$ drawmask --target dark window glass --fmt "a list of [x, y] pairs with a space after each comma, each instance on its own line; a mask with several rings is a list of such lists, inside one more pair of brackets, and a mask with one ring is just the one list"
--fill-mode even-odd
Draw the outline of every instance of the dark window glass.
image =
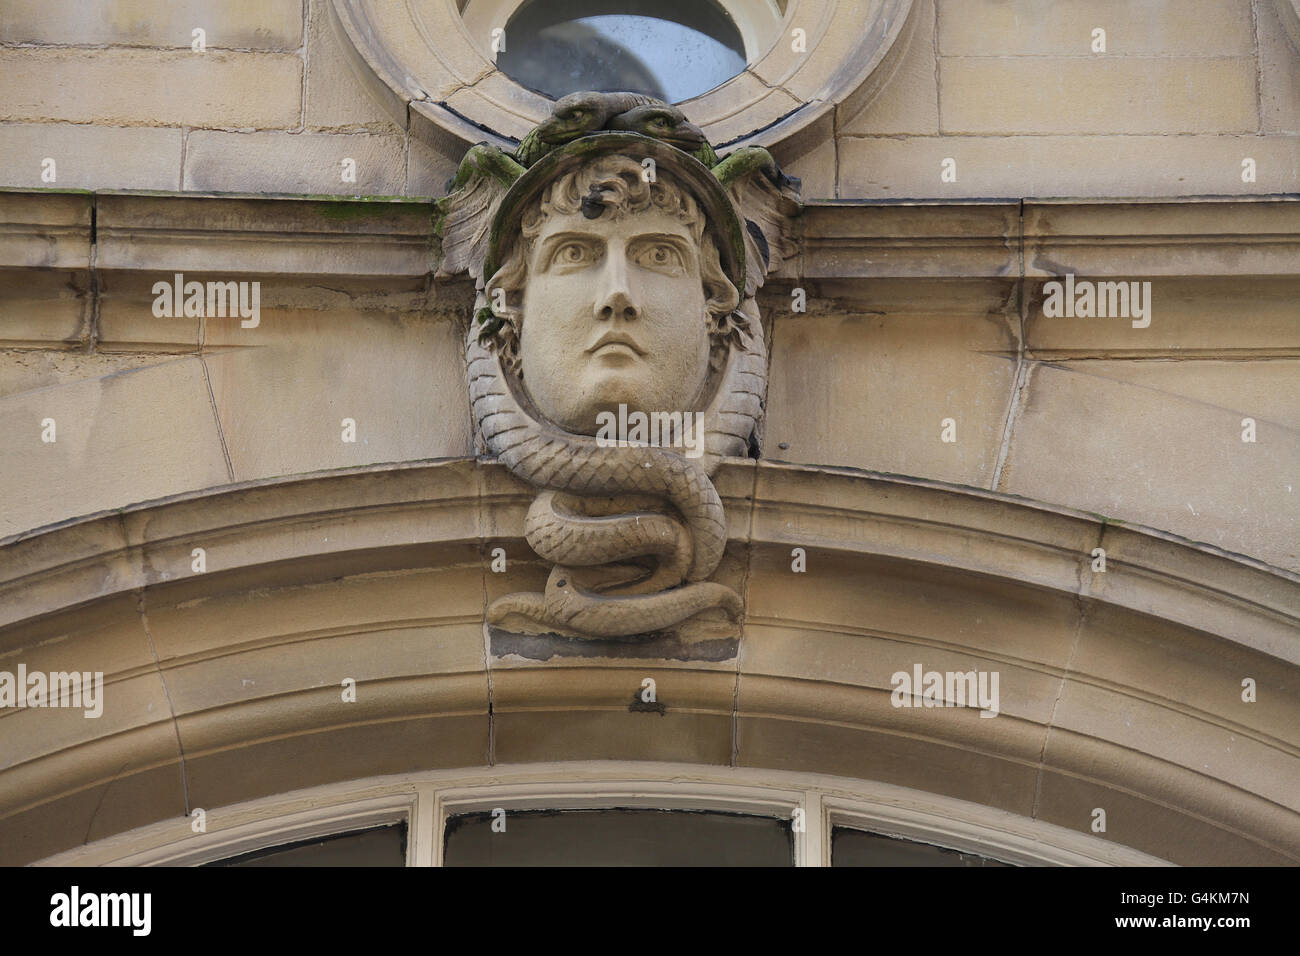
[[832, 867], [1005, 867], [1009, 864], [972, 854], [850, 828], [834, 827], [832, 833]]
[[444, 866], [793, 866], [793, 840], [789, 820], [727, 813], [638, 809], [517, 811], [506, 813], [504, 832], [493, 832], [491, 813], [469, 813], [450, 818], [446, 825]]
[[208, 866], [354, 867], [402, 867], [406, 865], [406, 823], [396, 825], [357, 831], [259, 850], [207, 864]]
[[553, 98], [584, 90], [641, 92], [675, 103], [711, 90], [744, 69], [747, 61], [739, 29], [715, 0], [528, 0], [509, 20], [505, 29], [505, 49], [496, 54], [497, 67], [521, 84]]

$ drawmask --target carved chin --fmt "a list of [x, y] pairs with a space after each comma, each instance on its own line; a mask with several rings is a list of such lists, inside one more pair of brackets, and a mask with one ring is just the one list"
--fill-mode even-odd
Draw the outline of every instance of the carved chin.
[[579, 382], [573, 382], [572, 387], [562, 394], [549, 395], [544, 398], [534, 395], [534, 399], [540, 411], [556, 424], [575, 434], [595, 435], [598, 429], [597, 415], [605, 411], [617, 412], [620, 403], [630, 410], [641, 409], [646, 396], [644, 383], [624, 372], [620, 373], [590, 372]]
[[524, 383], [534, 405], [550, 421], [575, 434], [595, 435], [599, 428], [597, 417], [600, 412], [617, 412], [621, 404], [629, 411], [666, 412], [694, 410], [709, 374], [707, 354], [690, 363], [652, 363], [620, 350], [611, 349], [562, 368], [545, 368], [533, 376], [525, 360]]

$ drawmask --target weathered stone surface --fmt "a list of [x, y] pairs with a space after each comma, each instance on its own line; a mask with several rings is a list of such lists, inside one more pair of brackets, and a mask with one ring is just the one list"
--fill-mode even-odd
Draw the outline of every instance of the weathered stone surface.
[[[203, 318], [183, 315], [183, 306], [173, 309], [174, 315], [154, 315], [154, 304], [157, 298], [153, 290], [156, 283], [163, 282], [175, 289], [175, 273], [119, 273], [101, 278], [97, 324], [97, 350], [109, 353], [150, 351], [157, 352], [197, 352]], [[204, 281], [209, 277], [202, 274], [185, 273], [185, 281]], [[217, 276], [219, 282], [226, 277]]]
[[900, 134], [931, 135], [939, 133], [939, 105], [938, 72], [934, 43], [934, 0], [915, 0], [913, 16], [917, 21], [911, 37], [900, 37], [899, 43], [908, 42], [891, 75], [883, 80], [883, 88], [855, 114], [839, 115], [838, 135], [891, 135]]
[[944, 57], [940, 61], [940, 126], [946, 134], [1040, 133], [1063, 134], [1254, 132], [1258, 126], [1258, 111], [1255, 93], [1256, 65], [1254, 58], [1211, 58], [1164, 56], [1138, 59]]
[[[1115, 274], [1116, 261], [1104, 264], [1081, 257], [1077, 264], [1056, 263], [1056, 267], [1077, 268], [1077, 279], [1098, 282], [1110, 280], [1128, 282], [1150, 282], [1149, 326], [1135, 329], [1132, 319], [1123, 317], [1089, 318], [1044, 315], [1045, 283], [1064, 280], [1045, 276], [1027, 283], [1025, 324], [1028, 346], [1033, 356], [1048, 359], [1132, 358], [1146, 360], [1144, 365], [1133, 365], [1188, 389], [1197, 383], [1180, 361], [1191, 357], [1249, 361], [1223, 368], [1237, 368], [1244, 376], [1265, 370], [1255, 359], [1293, 357], [1300, 349], [1300, 327], [1296, 321], [1296, 294], [1300, 289], [1295, 281], [1277, 277], [1213, 281], [1159, 276], [1146, 277], [1140, 272]], [[1035, 257], [1035, 265], [1045, 264], [1062, 245], [1044, 243], [1042, 258]], [[1248, 296], [1251, 302], [1251, 322], [1241, 323], [1242, 301]], [[1244, 261], [1250, 253], [1244, 250], [1235, 258]], [[1128, 247], [1130, 262], [1135, 258], [1134, 248]]]
[[[14, 186], [49, 189], [137, 189], [174, 190], [179, 189], [182, 148], [181, 129], [156, 129], [38, 123], [0, 124], [0, 151], [6, 158], [6, 182]], [[54, 159], [55, 182], [48, 182], [42, 178], [45, 159]]]
[[0, 40], [13, 43], [76, 45], [108, 44], [168, 48], [191, 48], [194, 28], [203, 28], [208, 49], [297, 50], [302, 42], [302, 0], [223, 0], [219, 4], [201, 0], [171, 0], [162, 4], [145, 0], [106, 0], [89, 4], [73, 0], [11, 0], [0, 13]]
[[[318, 199], [295, 201], [261, 198], [166, 197], [131, 195], [100, 195], [95, 198], [98, 225], [96, 265], [105, 272], [143, 272], [159, 280], [180, 272], [214, 275], [229, 279], [236, 275], [330, 276], [333, 283], [359, 276], [377, 282], [387, 292], [392, 284], [401, 292], [423, 288], [432, 263], [430, 205], [426, 202], [387, 199], [377, 200]], [[177, 230], [185, 231], [188, 241], [180, 246], [174, 241]], [[37, 250], [28, 241], [25, 250], [32, 258]], [[317, 287], [322, 292], [347, 285]], [[449, 284], [449, 296], [462, 291]]]
[[[737, 674], [689, 668], [665, 668], [660, 661], [620, 666], [495, 669], [493, 675], [494, 751], [501, 762], [524, 762], [540, 759], [619, 759], [624, 755], [635, 755], [635, 759], [712, 763], [727, 763], [732, 749], [732, 713]], [[656, 681], [656, 707], [641, 707], [642, 680], [649, 677]], [[534, 705], [541, 696], [549, 702], [543, 709]]]
[[83, 380], [99, 378], [131, 369], [157, 364], [160, 360], [156, 355], [137, 352], [121, 354], [109, 354], [27, 349], [0, 351], [0, 398], [34, 390], [64, 385]]
[[16, 269], [20, 278], [30, 275], [30, 270], [88, 270], [90, 264], [93, 199], [87, 195], [62, 195], [52, 192], [40, 194], [37, 200], [31, 192], [0, 192], [0, 265], [7, 269]]
[[[430, 322], [416, 313], [361, 313], [341, 307], [327, 311], [265, 308], [257, 329], [242, 329], [238, 319], [208, 319], [205, 330], [205, 349], [224, 349], [205, 358], [216, 404], [237, 481], [380, 462], [464, 456], [472, 453], [458, 329], [450, 322]], [[356, 422], [355, 442], [343, 442], [344, 418]], [[363, 352], [355, 348], [358, 341], [369, 343]]]
[[[1134, 384], [1118, 383], [1080, 363], [1065, 369], [1045, 365], [1030, 367], [998, 490], [1042, 500], [1063, 502], [1125, 522], [1154, 526], [1231, 551], [1247, 551], [1277, 567], [1300, 570], [1294, 522], [1283, 517], [1295, 513], [1297, 467], [1300, 460], [1293, 421], [1273, 421], [1257, 415], [1256, 443], [1242, 441], [1244, 412], [1163, 392], [1141, 383], [1140, 370], [1128, 372]], [[1245, 394], [1232, 404], [1250, 405]]]
[[[825, 120], [798, 143], [775, 147], [772, 151], [775, 158], [786, 173], [801, 179], [801, 193], [807, 203], [836, 197], [838, 159], [833, 114], [828, 114]], [[796, 147], [809, 147], [801, 150]]]
[[1300, 53], [1289, 40], [1275, 0], [1256, 0], [1254, 7], [1259, 37], [1261, 129], [1267, 133], [1275, 132], [1300, 133]]
[[[1294, 135], [1088, 136], [1027, 136], [843, 137], [839, 139], [839, 197], [860, 199], [1119, 196], [1254, 195], [1290, 193], [1300, 188], [1300, 137]], [[1256, 182], [1242, 181], [1244, 158], [1256, 160]], [[956, 160], [956, 182], [942, 181], [945, 159]]]
[[[1247, 56], [1253, 53], [1250, 0], [1199, 0], [1193, 16], [1182, 0], [1091, 0], [1086, 4], [1054, 4], [1047, 11], [1034, 0], [938, 0], [939, 52], [944, 56], [1094, 56], [1098, 58], [1122, 56]], [[1106, 30], [1106, 53], [1092, 53], [1092, 31], [1097, 27]]]
[[[12, 425], [0, 434], [0, 456], [4, 461], [5, 494], [0, 500], [0, 536], [62, 520], [190, 489], [215, 486], [229, 479], [212, 403], [199, 358], [183, 358], [152, 367], [130, 370], [56, 387], [18, 393], [0, 400], [0, 417]], [[55, 419], [55, 443], [42, 442], [43, 419]]]
[[406, 195], [413, 197], [438, 197], [446, 194], [446, 184], [456, 172], [457, 162], [445, 153], [435, 149], [412, 137], [409, 141], [409, 153], [407, 161]]
[[[405, 185], [405, 160], [403, 139], [399, 136], [364, 133], [336, 133], [236, 132], [198, 130], [189, 134], [186, 152], [184, 184], [186, 190], [221, 192], [327, 194], [364, 196], [402, 195]], [[348, 158], [355, 163], [355, 183], [343, 179]]]
[[89, 340], [91, 320], [90, 297], [84, 274], [59, 270], [35, 273], [22, 270], [2, 270], [0, 274], [0, 348], [82, 348]]
[[399, 132], [405, 125], [405, 105], [394, 101], [392, 94], [385, 89], [386, 96], [377, 95], [375, 88], [378, 84], [369, 68], [357, 63], [359, 56], [351, 46], [336, 18], [330, 0], [309, 0], [309, 25], [306, 52], [306, 90], [304, 123], [310, 129], [350, 129], [363, 128], [378, 132]]
[[88, 56], [84, 50], [11, 48], [0, 50], [0, 75], [5, 76], [6, 92], [0, 117], [6, 120], [159, 126], [286, 128], [298, 126], [301, 119], [302, 60], [296, 55], [213, 51], [206, 53], [105, 49]]
[[[766, 455], [775, 459], [851, 466], [884, 472], [924, 476], [987, 488], [993, 474], [1015, 375], [1014, 361], [995, 353], [1015, 348], [1011, 323], [983, 316], [907, 315], [808, 315], [785, 317], [776, 322], [765, 434]], [[956, 442], [942, 441], [945, 418], [954, 420]]]

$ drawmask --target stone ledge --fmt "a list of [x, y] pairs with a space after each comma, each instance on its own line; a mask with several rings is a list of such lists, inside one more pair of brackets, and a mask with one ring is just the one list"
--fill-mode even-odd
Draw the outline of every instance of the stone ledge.
[[[1015, 279], [1053, 275], [1048, 264], [1067, 257], [1079, 274], [1190, 277], [1288, 276], [1300, 274], [1300, 197], [1210, 197], [1174, 200], [995, 200], [811, 202], [801, 218], [802, 251], [779, 271], [777, 279]], [[434, 271], [437, 256], [432, 199], [173, 194], [120, 192], [68, 193], [0, 189], [0, 268], [89, 268], [89, 244], [97, 245], [97, 269], [127, 271], [189, 270], [254, 275], [394, 276], [423, 277]]]

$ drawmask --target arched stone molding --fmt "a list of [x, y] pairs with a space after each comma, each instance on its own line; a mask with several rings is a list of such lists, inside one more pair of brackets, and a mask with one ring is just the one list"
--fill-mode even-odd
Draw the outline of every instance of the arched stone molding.
[[[984, 492], [875, 474], [731, 460], [717, 474], [731, 529], [724, 573], [747, 591], [747, 613], [736, 651], [684, 647], [652, 658], [604, 648], [504, 642], [483, 630], [483, 608], [501, 592], [539, 583], [545, 573], [519, 536], [531, 492], [493, 463], [454, 459], [278, 479], [167, 499], [66, 523], [8, 544], [0, 576], [0, 650], [8, 669], [104, 671], [106, 708], [98, 720], [69, 709], [7, 709], [0, 830], [5, 862], [29, 862], [122, 832], [291, 791], [383, 775], [562, 761], [649, 761], [845, 777], [926, 792], [1087, 834], [1095, 808], [1107, 810], [1107, 840], [1178, 864], [1262, 864], [1300, 861], [1296, 678], [1299, 582], [1271, 568], [1166, 535]], [[891, 707], [891, 674], [913, 668], [1000, 672], [1000, 715], [984, 720], [976, 710]], [[663, 715], [629, 707], [645, 676], [656, 678]], [[501, 546], [510, 560], [507, 574], [490, 572], [490, 548]], [[791, 571], [791, 548], [806, 548], [808, 572]], [[357, 681], [357, 703], [341, 702], [341, 681]], [[1256, 682], [1258, 703], [1241, 702], [1242, 679]], [[1090, 571], [1095, 547], [1106, 548], [1107, 572]], [[191, 572], [193, 548], [205, 549], [207, 572]]]
[[[914, 0], [789, 0], [779, 34], [745, 71], [716, 88], [679, 105], [716, 146], [775, 145], [828, 116], [838, 103], [865, 101], [875, 92], [874, 73], [890, 53], [912, 10]], [[449, 134], [467, 144], [485, 140], [506, 149], [549, 115], [551, 100], [523, 87], [498, 70], [472, 35], [454, 0], [414, 0], [400, 5], [380, 0], [333, 0], [335, 13], [348, 40], [378, 82], [375, 92], [384, 100], [410, 109], [412, 132], [430, 142], [444, 141]], [[792, 30], [803, 29], [807, 48], [797, 52], [792, 42]], [[728, 10], [744, 16], [745, 3], [727, 0]]]
[[1275, 4], [1284, 27], [1297, 53], [1300, 54], [1300, 0], [1275, 0]]
[[169, 820], [82, 846], [42, 861], [43, 866], [198, 865], [265, 848], [342, 832], [407, 821], [407, 865], [443, 865], [444, 829], [449, 817], [501, 807], [509, 813], [532, 809], [650, 808], [704, 810], [786, 818], [794, 808], [803, 809], [807, 826], [793, 833], [796, 866], [829, 866], [832, 828], [843, 826], [978, 854], [1019, 865], [1152, 866], [1167, 862], [1106, 840], [977, 805], [889, 785], [839, 777], [680, 764], [603, 761], [490, 767], [372, 778], [278, 795], [223, 809], [206, 821], [207, 832], [196, 835], [185, 821]]

